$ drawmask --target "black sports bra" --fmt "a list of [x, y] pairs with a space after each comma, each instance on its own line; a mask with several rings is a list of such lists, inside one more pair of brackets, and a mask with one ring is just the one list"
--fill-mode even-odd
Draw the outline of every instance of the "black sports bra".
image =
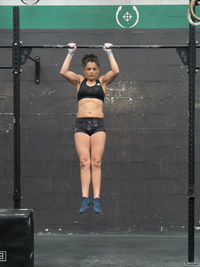
[[88, 79], [84, 79], [81, 84], [77, 95], [77, 99], [78, 101], [84, 98], [96, 98], [104, 102], [104, 99], [105, 95], [100, 82], [97, 78], [96, 83], [94, 86], [89, 86], [86, 84], [87, 80]]

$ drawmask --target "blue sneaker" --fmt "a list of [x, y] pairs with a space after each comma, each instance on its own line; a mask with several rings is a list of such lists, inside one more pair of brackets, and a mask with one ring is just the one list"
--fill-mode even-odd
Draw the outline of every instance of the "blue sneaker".
[[94, 212], [98, 214], [102, 212], [100, 205], [100, 198], [94, 198], [93, 201], [93, 208]]
[[90, 199], [86, 197], [82, 197], [82, 201], [81, 206], [79, 212], [82, 214], [85, 212], [90, 205], [91, 204], [91, 200]]

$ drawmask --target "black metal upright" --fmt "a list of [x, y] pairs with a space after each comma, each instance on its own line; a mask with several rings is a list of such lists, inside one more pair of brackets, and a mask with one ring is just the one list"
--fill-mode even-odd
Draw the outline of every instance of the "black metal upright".
[[14, 117], [13, 121], [14, 125], [14, 193], [13, 197], [14, 203], [14, 208], [20, 208], [21, 206], [21, 165], [20, 154], [21, 156], [20, 147], [20, 71], [21, 67], [20, 56], [20, 38], [19, 15], [19, 7], [14, 7], [13, 10], [13, 45], [12, 43], [13, 49], [13, 101]]
[[195, 30], [195, 26], [189, 25], [189, 32], [188, 55], [188, 63], [189, 85], [189, 122], [188, 145], [188, 200], [188, 264], [194, 263], [195, 233], [195, 195], [195, 85], [196, 63], [196, 47]]

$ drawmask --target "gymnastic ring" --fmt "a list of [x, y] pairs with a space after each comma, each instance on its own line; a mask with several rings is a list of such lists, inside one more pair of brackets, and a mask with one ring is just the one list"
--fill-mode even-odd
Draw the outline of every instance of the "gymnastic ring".
[[[190, 11], [192, 17], [197, 20], [200, 21], [200, 17], [196, 16], [195, 12], [194, 14], [194, 9], [193, 9], [195, 5], [196, 1], [197, 0], [191, 0], [189, 7]], [[200, 3], [198, 0], [197, 4], [200, 5]]]
[[194, 26], [200, 26], [200, 22], [197, 22], [197, 23], [192, 20], [191, 17], [190, 9], [188, 7], [187, 13], [187, 17], [190, 24]]
[[[25, 0], [21, 0], [21, 2], [25, 4], [25, 5], [29, 5]], [[38, 0], [34, 0], [36, 1], [32, 4], [30, 5], [35, 5], [40, 1]]]

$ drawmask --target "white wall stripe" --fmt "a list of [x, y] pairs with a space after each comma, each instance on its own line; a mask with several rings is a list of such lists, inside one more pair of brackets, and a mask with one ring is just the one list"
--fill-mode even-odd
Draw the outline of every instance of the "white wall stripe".
[[[77, 6], [86, 5], [136, 5], [187, 5], [189, 4], [189, 0], [38, 0], [40, 1], [36, 4], [39, 5], [73, 5]], [[24, 5], [21, 0], [0, 0], [0, 5]], [[35, 0], [23, 0], [29, 2], [33, 2], [37, 0]]]

